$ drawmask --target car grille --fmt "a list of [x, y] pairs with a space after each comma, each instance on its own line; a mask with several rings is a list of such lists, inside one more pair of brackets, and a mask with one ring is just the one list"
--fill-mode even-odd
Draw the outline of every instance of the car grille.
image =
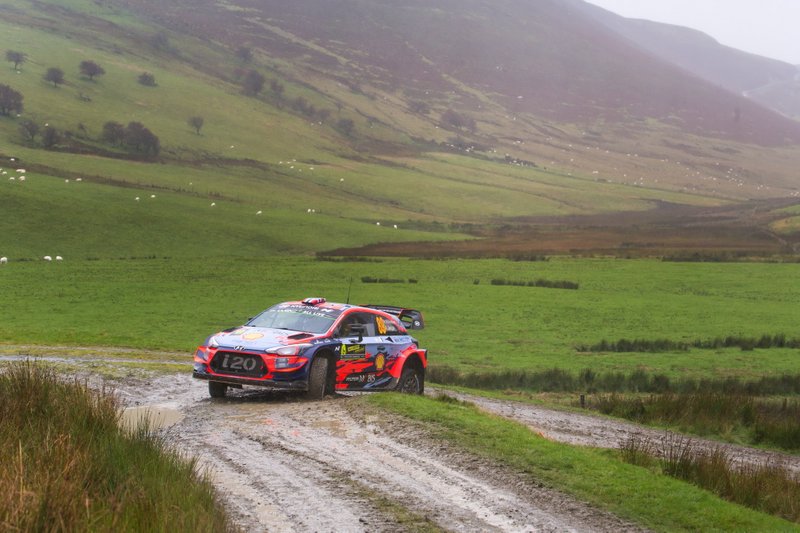
[[210, 362], [211, 368], [215, 373], [248, 377], [261, 378], [267, 373], [267, 369], [261, 357], [257, 355], [237, 352], [223, 351], [218, 351]]

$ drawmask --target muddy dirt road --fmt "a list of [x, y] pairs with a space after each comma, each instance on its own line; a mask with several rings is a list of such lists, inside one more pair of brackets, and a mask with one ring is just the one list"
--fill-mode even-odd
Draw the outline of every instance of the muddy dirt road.
[[362, 410], [354, 397], [338, 397], [310, 403], [285, 395], [273, 395], [256, 390], [234, 391], [231, 398], [211, 401], [207, 395], [205, 383], [192, 381], [188, 376], [163, 376], [144, 381], [125, 380], [114, 386], [127, 405], [147, 408], [173, 423], [166, 431], [178, 448], [200, 459], [202, 465], [208, 469], [237, 521], [247, 531], [400, 531], [422, 527], [458, 531], [637, 531], [636, 527], [560, 493], [541, 488], [515, 474], [487, 464], [430, 439], [414, 424], [383, 419]]
[[[466, 531], [636, 531], [640, 528], [555, 491], [542, 489], [531, 480], [431, 439], [419, 425], [375, 414], [353, 397], [339, 396], [319, 402], [307, 402], [290, 395], [268, 393], [255, 389], [232, 391], [230, 399], [210, 400], [205, 383], [191, 379], [188, 362], [185, 373], [166, 373], [139, 368], [107, 381], [128, 408], [128, 420], [134, 420], [146, 411], [163, 429], [176, 448], [199, 459], [200, 465], [208, 471], [233, 517], [244, 531], [291, 531], [340, 532], [429, 530]], [[491, 413], [522, 422], [549, 439], [572, 444], [616, 448], [634, 434], [659, 442], [666, 433], [603, 417], [554, 410], [518, 402], [491, 399], [429, 388], [429, 394], [443, 393], [468, 401]], [[37, 353], [37, 360], [62, 365], [78, 362], [77, 374], [100, 386], [102, 382], [87, 365], [109, 365], [116, 369], [121, 361], [135, 360], [135, 354], [98, 354], [87, 352], [65, 355], [54, 349], [52, 354]], [[781, 462], [800, 473], [800, 457], [692, 439], [697, 447], [724, 446], [732, 455], [747, 463]], [[0, 362], [20, 360], [22, 349], [14, 355], [0, 355]], [[173, 353], [162, 358], [180, 364]], [[155, 354], [148, 354], [148, 359], [161, 359]]]

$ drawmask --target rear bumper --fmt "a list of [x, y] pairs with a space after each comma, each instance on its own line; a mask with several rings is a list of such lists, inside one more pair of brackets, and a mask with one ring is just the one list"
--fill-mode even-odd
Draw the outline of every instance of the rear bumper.
[[193, 378], [235, 385], [244, 385], [261, 387], [280, 390], [289, 390], [304, 391], [308, 390], [308, 382], [305, 380], [279, 381], [267, 379], [256, 379], [217, 375], [208, 373], [205, 369], [205, 365], [196, 363], [193, 372]]

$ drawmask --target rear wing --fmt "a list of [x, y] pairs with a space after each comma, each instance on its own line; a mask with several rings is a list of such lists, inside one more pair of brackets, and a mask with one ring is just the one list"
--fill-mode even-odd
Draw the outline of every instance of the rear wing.
[[424, 328], [424, 320], [421, 312], [417, 310], [393, 306], [379, 305], [374, 305], [373, 304], [360, 306], [363, 307], [382, 311], [397, 317], [402, 322], [406, 329], [413, 330], [420, 330]]

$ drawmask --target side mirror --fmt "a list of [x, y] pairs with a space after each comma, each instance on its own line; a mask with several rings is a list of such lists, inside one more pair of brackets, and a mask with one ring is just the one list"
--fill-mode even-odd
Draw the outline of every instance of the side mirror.
[[364, 333], [366, 330], [366, 326], [363, 324], [352, 324], [350, 327], [351, 336], [357, 334], [358, 336], [358, 342], [362, 342]]

